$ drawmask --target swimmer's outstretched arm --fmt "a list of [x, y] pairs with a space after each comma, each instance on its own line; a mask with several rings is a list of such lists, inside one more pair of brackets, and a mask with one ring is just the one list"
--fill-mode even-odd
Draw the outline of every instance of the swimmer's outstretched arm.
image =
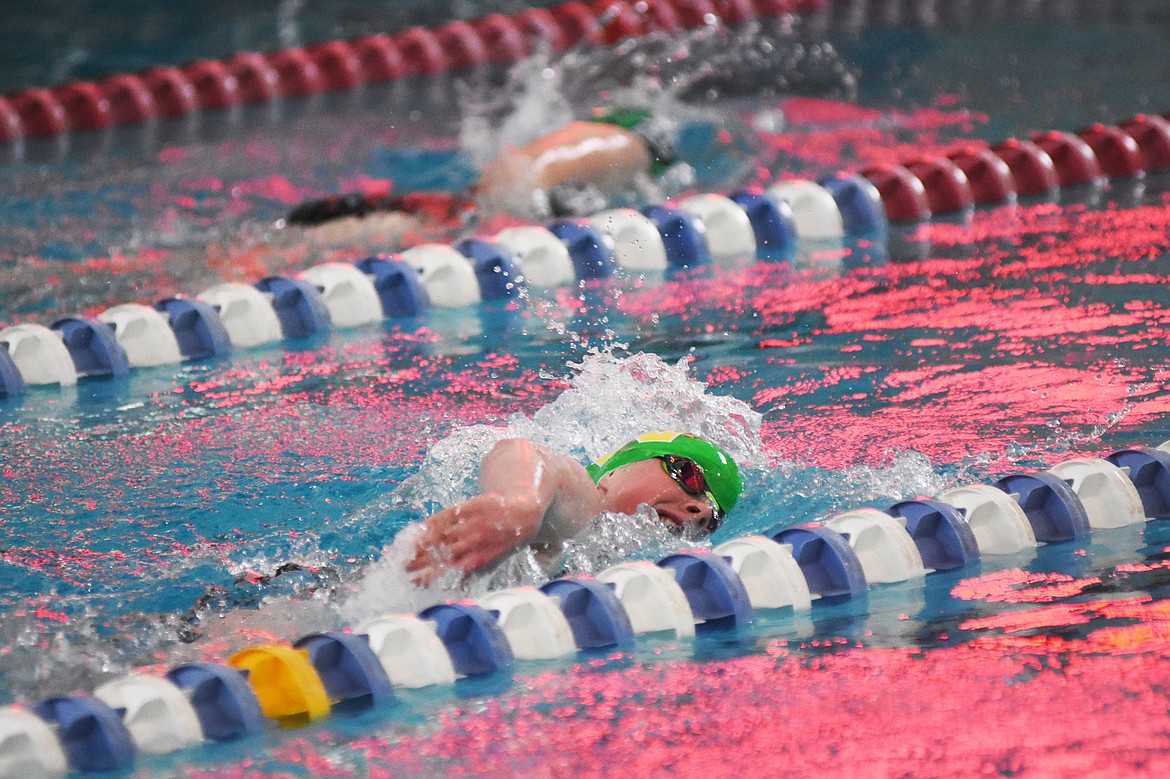
[[558, 550], [562, 542], [578, 534], [600, 510], [600, 494], [584, 467], [570, 458], [523, 439], [505, 439], [496, 444], [481, 463], [479, 474], [480, 493], [457, 506], [439, 511], [426, 520], [416, 542], [414, 555], [405, 567], [418, 584], [428, 584], [448, 569], [457, 569], [467, 573], [483, 568], [525, 544], [552, 552]]

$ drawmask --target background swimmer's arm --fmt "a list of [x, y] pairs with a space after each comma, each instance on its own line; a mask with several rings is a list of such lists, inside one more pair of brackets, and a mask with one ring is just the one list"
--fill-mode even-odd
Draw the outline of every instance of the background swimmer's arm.
[[521, 439], [506, 439], [496, 444], [481, 463], [479, 475], [480, 493], [457, 506], [438, 512], [427, 519], [415, 547], [415, 554], [406, 567], [419, 583], [430, 583], [449, 567], [469, 572], [485, 567], [523, 544], [531, 544], [541, 549], [557, 549], [563, 541], [579, 533], [599, 510], [599, 493], [584, 468], [572, 459]]
[[554, 130], [519, 148], [511, 148], [486, 165], [477, 186], [478, 195], [493, 209], [523, 213], [534, 207], [534, 194], [546, 195], [559, 184], [572, 181], [588, 182], [596, 186], [603, 195], [609, 196], [629, 189], [640, 177], [649, 174], [652, 158], [644, 141], [633, 132], [607, 123], [575, 121]]

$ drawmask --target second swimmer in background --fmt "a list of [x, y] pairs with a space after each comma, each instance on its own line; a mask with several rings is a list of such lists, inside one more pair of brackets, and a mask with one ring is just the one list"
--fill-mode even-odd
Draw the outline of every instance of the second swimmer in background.
[[287, 217], [286, 224], [313, 227], [341, 220], [426, 217], [443, 221], [456, 220], [477, 207], [528, 218], [555, 216], [585, 216], [603, 209], [616, 196], [641, 189], [675, 163], [673, 126], [642, 109], [624, 109], [600, 113], [591, 121], [572, 121], [523, 145], [509, 147], [485, 166], [478, 180], [466, 193], [412, 193], [368, 196], [357, 192], [298, 204]]

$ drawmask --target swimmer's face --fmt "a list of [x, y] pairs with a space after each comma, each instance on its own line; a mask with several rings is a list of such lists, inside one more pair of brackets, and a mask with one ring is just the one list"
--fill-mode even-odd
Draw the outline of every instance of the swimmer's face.
[[706, 535], [712, 520], [713, 507], [707, 497], [690, 495], [675, 479], [670, 476], [659, 459], [648, 459], [622, 466], [605, 475], [597, 485], [602, 494], [601, 509], [626, 514], [634, 514], [639, 505], [645, 503], [654, 508], [662, 520], [670, 524], [686, 535]]

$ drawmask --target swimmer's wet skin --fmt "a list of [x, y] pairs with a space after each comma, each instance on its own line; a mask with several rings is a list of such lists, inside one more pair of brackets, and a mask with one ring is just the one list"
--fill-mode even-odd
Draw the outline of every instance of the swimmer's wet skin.
[[[674, 160], [673, 126], [638, 109], [599, 113], [592, 121], [573, 121], [519, 147], [510, 148], [486, 166], [473, 192], [493, 209], [527, 214], [533, 210], [557, 216], [584, 216], [603, 208], [610, 197], [632, 188], [640, 177], [659, 174]], [[418, 205], [413, 198], [429, 198], [428, 192], [390, 196], [351, 193], [308, 201], [295, 206], [286, 218], [286, 224], [310, 227], [349, 217], [362, 218], [371, 214], [399, 211], [414, 214], [429, 210]], [[471, 196], [449, 196], [454, 203], [470, 206]]]
[[523, 439], [507, 439], [498, 443], [485, 457], [479, 471], [480, 492], [457, 506], [439, 511], [424, 521], [407, 568], [417, 584], [428, 584], [450, 569], [468, 573], [485, 568], [526, 544], [532, 547], [550, 573], [559, 559], [564, 542], [581, 534], [600, 512], [632, 514], [643, 504], [654, 508], [660, 518], [680, 534], [698, 537], [714, 530], [725, 513], [733, 507], [743, 487], [736, 463], [722, 448], [700, 437], [675, 431], [656, 431], [642, 435], [584, 467], [570, 458]]

